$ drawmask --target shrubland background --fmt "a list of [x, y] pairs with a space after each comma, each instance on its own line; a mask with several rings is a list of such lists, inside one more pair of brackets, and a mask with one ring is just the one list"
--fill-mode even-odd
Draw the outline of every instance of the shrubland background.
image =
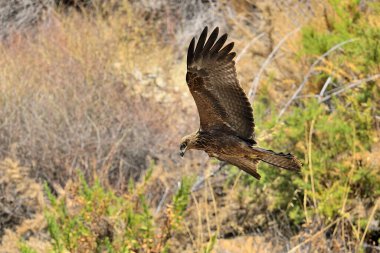
[[[211, 1], [93, 1], [11, 0], [0, 3], [0, 192], [0, 252], [376, 252], [380, 250], [380, 80], [380, 3], [362, 0], [284, 1], [221, 0]], [[178, 158], [179, 138], [198, 128], [198, 117], [195, 105], [185, 83], [185, 60], [187, 47], [192, 36], [199, 34], [206, 24], [211, 28], [219, 26], [235, 44], [238, 77], [253, 104], [256, 126], [256, 136], [260, 145], [274, 150], [293, 152], [304, 164], [300, 175], [259, 164], [262, 179], [258, 181], [230, 165], [212, 177], [208, 177], [220, 164], [198, 151], [187, 152], [185, 159]]]

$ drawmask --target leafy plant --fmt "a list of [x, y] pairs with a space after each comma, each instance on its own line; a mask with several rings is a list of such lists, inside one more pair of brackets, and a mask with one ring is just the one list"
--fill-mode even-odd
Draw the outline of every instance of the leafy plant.
[[[329, 54], [315, 69], [308, 83], [310, 88], [317, 83], [317, 87], [311, 88], [309, 92], [313, 93], [315, 88], [322, 89], [329, 77], [332, 83], [325, 92], [332, 96], [328, 99], [320, 101], [317, 96], [310, 95], [311, 98], [298, 98], [297, 103], [279, 123], [273, 115], [277, 113], [274, 105], [263, 96], [257, 98], [255, 105], [255, 117], [265, 131], [265, 138], [260, 144], [265, 146], [265, 142], [275, 150], [290, 150], [305, 161], [300, 176], [261, 164], [262, 181], [256, 181], [245, 175], [243, 181], [245, 185], [262, 190], [250, 197], [256, 201], [265, 198], [260, 193], [265, 192], [273, 196], [271, 208], [272, 213], [285, 210], [287, 218], [293, 225], [295, 232], [302, 226], [317, 222], [324, 224], [331, 224], [335, 221], [334, 231], [341, 229], [360, 247], [364, 237], [369, 233], [364, 232], [368, 223], [372, 218], [369, 213], [354, 211], [359, 204], [366, 210], [372, 210], [376, 213], [376, 200], [380, 195], [380, 166], [372, 163], [367, 157], [378, 140], [379, 136], [375, 128], [375, 112], [380, 108], [378, 103], [380, 91], [375, 80], [380, 68], [379, 53], [380, 27], [372, 25], [368, 20], [374, 18], [380, 21], [378, 14], [380, 4], [373, 3], [371, 8], [376, 14], [365, 14], [359, 10], [359, 1], [335, 1], [331, 0], [331, 11], [326, 16], [326, 30], [312, 24], [303, 29], [302, 45], [304, 61], [312, 63], [319, 57], [341, 42], [352, 40], [352, 42], [344, 45], [343, 49]], [[351, 83], [368, 76], [374, 76], [373, 81], [365, 81], [354, 89], [344, 88]], [[331, 95], [339, 89], [346, 89], [337, 96]], [[345, 239], [342, 247], [349, 247]], [[345, 223], [350, 229], [344, 229]]]
[[171, 216], [164, 219], [168, 221], [163, 224], [157, 223], [151, 212], [149, 203], [146, 198], [147, 185], [152, 173], [149, 169], [142, 183], [134, 185], [126, 195], [118, 196], [113, 190], [104, 188], [97, 179], [90, 186], [80, 174], [78, 182], [68, 186], [66, 190], [71, 195], [64, 198], [56, 198], [45, 185], [45, 189], [51, 205], [45, 212], [49, 233], [52, 239], [55, 252], [74, 251], [81, 251], [85, 250], [107, 252], [166, 252], [171, 232], [180, 222], [182, 215], [188, 203], [188, 196], [190, 189], [191, 181], [183, 178], [180, 188], [173, 197], [173, 202], [169, 207]]

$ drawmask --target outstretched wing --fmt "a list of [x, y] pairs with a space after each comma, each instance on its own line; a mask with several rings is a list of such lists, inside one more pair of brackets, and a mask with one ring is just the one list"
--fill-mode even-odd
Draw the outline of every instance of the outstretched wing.
[[231, 51], [235, 43], [230, 43], [223, 48], [224, 44], [227, 39], [227, 34], [222, 35], [217, 41], [219, 29], [215, 28], [206, 42], [208, 28], [205, 27], [195, 47], [195, 38], [193, 38], [188, 49], [187, 62], [187, 72], [186, 79], [188, 86], [197, 106], [200, 118], [201, 130], [223, 129], [231, 131], [241, 138], [254, 144], [254, 122], [252, 108], [246, 96], [237, 79], [234, 58], [236, 53]]

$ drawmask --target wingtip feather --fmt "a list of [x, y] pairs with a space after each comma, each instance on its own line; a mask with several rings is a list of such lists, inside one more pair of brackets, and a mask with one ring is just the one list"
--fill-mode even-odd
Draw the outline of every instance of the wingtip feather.
[[219, 33], [219, 29], [217, 26], [210, 35], [202, 51], [203, 56], [205, 57], [209, 55], [211, 47], [212, 47], [217, 39]]
[[202, 32], [198, 40], [197, 45], [195, 51], [195, 58], [194, 56], [195, 62], [198, 59], [202, 56], [202, 52], [206, 41], [208, 31], [208, 27], [206, 26]]
[[193, 37], [191, 41], [188, 49], [187, 60], [187, 66], [189, 66], [193, 63], [194, 59], [194, 53], [195, 41], [195, 37]]
[[233, 48], [234, 46], [234, 42], [232, 42], [228, 44], [221, 50], [219, 52], [217, 55], [217, 60], [221, 60], [225, 58], [225, 57], [229, 55], [229, 54]]
[[227, 61], [232, 61], [233, 59], [234, 57], [235, 59], [236, 53], [234, 52], [232, 52], [228, 54], [225, 58], [226, 61], [229, 62]]
[[222, 48], [228, 37], [228, 36], [226, 33], [222, 35], [212, 47], [210, 51], [210, 55], [212, 59], [213, 58], [217, 57], [219, 50]]
[[233, 41], [225, 46], [224, 45], [227, 40], [228, 36], [227, 32], [218, 38], [219, 31], [219, 27], [215, 27], [207, 39], [208, 30], [208, 26], [205, 26], [197, 42], [194, 37], [189, 45], [187, 61], [187, 65], [189, 66], [201, 58], [209, 58], [217, 61], [224, 60], [231, 61], [236, 56], [236, 52], [231, 52], [234, 46]]

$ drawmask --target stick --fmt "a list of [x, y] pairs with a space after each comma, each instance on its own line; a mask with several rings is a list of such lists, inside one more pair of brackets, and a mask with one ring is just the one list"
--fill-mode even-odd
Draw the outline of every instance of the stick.
[[313, 235], [309, 238], [303, 242], [299, 244], [293, 248], [289, 251], [287, 252], [290, 253], [294, 252], [302, 246], [308, 243], [314, 239], [320, 236], [321, 235], [332, 226], [338, 222], [342, 218], [339, 218], [333, 222], [318, 232]]
[[320, 92], [319, 97], [318, 95], [318, 100], [320, 104], [323, 97], [324, 93], [331, 81], [331, 77], [329, 76], [324, 85], [321, 91]]
[[222, 168], [226, 166], [228, 164], [225, 162], [220, 162], [218, 168], [211, 173], [211, 174], [206, 177], [203, 176], [198, 178], [197, 182], [192, 186], [191, 192], [194, 192], [199, 190], [205, 181], [209, 178], [214, 176], [219, 172], [220, 172]]
[[155, 212], [155, 214], [158, 214], [160, 211], [167, 197], [169, 192], [168, 188], [165, 188], [165, 191], [159, 203]]
[[363, 83], [367, 83], [367, 82], [375, 80], [379, 78], [380, 78], [380, 74], [379, 74], [363, 79], [357, 80], [351, 83], [337, 91], [330, 94], [324, 97], [319, 100], [320, 103], [324, 102], [330, 99], [334, 96], [339, 95], [339, 94], [344, 92], [357, 86]]
[[252, 39], [242, 50], [236, 58], [235, 62], [237, 63], [246, 52], [248, 49], [249, 48], [258, 40], [265, 35], [263, 34], [265, 33], [262, 33]]
[[350, 43], [357, 40], [357, 39], [353, 38], [355, 39], [350, 39], [346, 41], [344, 41], [338, 44], [331, 48], [317, 59], [312, 65], [307, 73], [304, 78], [303, 81], [298, 88], [294, 93], [290, 99], [281, 110], [280, 112], [277, 120], [279, 120], [295, 98], [296, 98], [303, 88], [313, 72], [314, 72], [314, 68], [322, 61], [322, 59], [329, 55], [330, 53], [340, 48], [346, 44]]
[[301, 27], [297, 27], [297, 28], [285, 35], [276, 46], [270, 54], [266, 59], [254, 79], [250, 89], [248, 93], [248, 98], [251, 100], [253, 100], [255, 96], [259, 83], [261, 76], [264, 71], [282, 45], [290, 36], [297, 32], [301, 29]]
[[375, 206], [374, 206], [367, 223], [366, 227], [359, 244], [359, 248], [362, 244], [363, 245], [365, 237], [368, 231], [370, 225], [372, 221], [377, 210], [378, 206], [380, 202], [380, 198], [378, 199], [377, 200]]

